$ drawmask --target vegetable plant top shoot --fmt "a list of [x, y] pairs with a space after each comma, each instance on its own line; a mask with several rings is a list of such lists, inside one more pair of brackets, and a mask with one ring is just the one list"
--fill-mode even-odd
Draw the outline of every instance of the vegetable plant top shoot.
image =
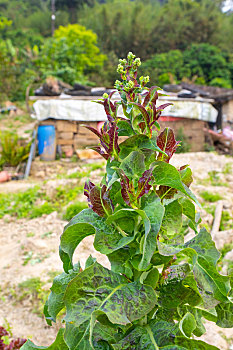
[[[55, 278], [44, 311], [47, 322], [51, 325], [62, 310], [66, 312], [64, 319], [65, 328], [61, 328], [54, 343], [48, 347], [35, 346], [29, 339], [23, 346], [23, 350], [39, 349], [60, 350], [111, 350], [159, 350], [191, 350], [213, 350], [217, 348], [195, 339], [205, 333], [203, 318], [214, 322], [221, 327], [233, 327], [233, 309], [231, 283], [230, 278], [219, 274], [216, 267], [220, 255], [209, 233], [204, 229], [198, 230], [200, 220], [196, 213], [194, 203], [199, 204], [196, 198], [189, 188], [192, 181], [192, 173], [188, 165], [182, 164], [178, 169], [168, 163], [179, 144], [170, 128], [161, 131], [158, 121], [161, 114], [168, 104], [158, 106], [157, 99], [163, 94], [158, 86], [146, 87], [150, 77], [141, 77], [137, 80], [137, 70], [140, 64], [140, 59], [129, 53], [126, 59], [121, 60], [117, 70], [121, 76], [121, 81], [116, 80], [115, 87], [120, 96], [120, 100], [112, 102], [111, 98], [115, 91], [95, 102], [103, 105], [108, 120], [100, 132], [89, 126], [85, 126], [99, 137], [100, 143], [94, 149], [107, 160], [106, 172], [99, 186], [90, 181], [86, 182], [84, 190], [90, 209], [84, 209], [67, 224], [61, 237], [59, 252], [65, 272]], [[94, 235], [94, 248], [107, 256], [111, 265], [111, 270], [104, 267], [89, 256], [83, 271], [78, 263], [73, 264], [73, 253], [81, 241], [89, 235]], [[189, 226], [195, 233], [195, 237], [184, 244], [182, 221], [184, 215], [189, 221]], [[118, 117], [118, 107], [123, 109], [124, 117]], [[119, 136], [127, 136], [123, 142], [119, 143]]]

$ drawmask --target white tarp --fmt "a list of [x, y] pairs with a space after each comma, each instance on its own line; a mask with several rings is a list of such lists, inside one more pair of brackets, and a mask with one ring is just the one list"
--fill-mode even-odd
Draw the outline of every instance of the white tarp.
[[[107, 119], [102, 105], [95, 103], [90, 100], [72, 99], [47, 99], [45, 100], [37, 100], [33, 105], [35, 113], [33, 117], [40, 121], [45, 120], [49, 118], [66, 120], [85, 121], [103, 121]], [[211, 104], [202, 99], [197, 100], [193, 99], [182, 99], [174, 97], [170, 98], [160, 98], [157, 105], [163, 104], [169, 102], [174, 104], [166, 108], [162, 115], [165, 116], [170, 116], [180, 118], [196, 119], [211, 122], [216, 122], [218, 112]], [[121, 110], [118, 115], [122, 115]]]

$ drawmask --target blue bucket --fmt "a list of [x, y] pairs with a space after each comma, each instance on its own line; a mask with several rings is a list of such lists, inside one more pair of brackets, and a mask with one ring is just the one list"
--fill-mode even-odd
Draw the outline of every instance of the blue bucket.
[[38, 142], [38, 149], [41, 160], [49, 161], [54, 160], [55, 160], [56, 154], [56, 136], [55, 127], [51, 125], [43, 125], [38, 127], [38, 132], [37, 136]]

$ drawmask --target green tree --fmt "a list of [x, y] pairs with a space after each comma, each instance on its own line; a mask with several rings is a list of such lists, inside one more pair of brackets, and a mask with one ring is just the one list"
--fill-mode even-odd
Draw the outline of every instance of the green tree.
[[185, 50], [183, 55], [184, 59], [184, 63], [190, 70], [192, 76], [196, 75], [200, 77], [204, 77], [207, 83], [211, 81], [216, 78], [221, 78], [229, 82], [231, 79], [229, 67], [227, 62], [225, 58], [220, 49], [214, 46], [204, 43], [202, 44], [192, 44], [189, 49]]
[[12, 100], [25, 100], [25, 92], [28, 85], [38, 76], [38, 72], [33, 65], [34, 57], [36, 55], [36, 51], [28, 49], [29, 50], [20, 50], [14, 47], [10, 39], [0, 41], [0, 100], [2, 101], [7, 99]]
[[172, 50], [166, 53], [157, 54], [153, 56], [142, 65], [141, 72], [144, 74], [149, 74], [153, 80], [157, 80], [159, 85], [162, 86], [167, 83], [179, 83], [183, 78], [187, 78], [201, 84], [209, 84], [213, 86], [218, 86], [228, 88], [232, 87], [233, 80], [232, 69], [233, 65], [231, 56], [227, 53], [223, 53], [220, 49], [215, 46], [204, 43], [199, 44], [193, 44], [183, 52], [179, 50]]
[[86, 7], [79, 12], [79, 23], [80, 23], [93, 30], [98, 36], [101, 48], [105, 53], [114, 52], [117, 57], [123, 57], [131, 49], [144, 59], [149, 58], [151, 54], [155, 53], [154, 45], [157, 45], [151, 40], [154, 23], [159, 22], [160, 6], [159, 2], [152, 2], [148, 0], [143, 1], [139, 0], [134, 1], [124, 0], [114, 0], [103, 4], [95, 3], [93, 8]]
[[184, 65], [183, 54], [180, 50], [172, 50], [166, 53], [163, 53], [152, 56], [152, 58], [144, 62], [141, 70], [143, 74], [147, 74], [150, 75], [152, 81], [158, 81], [158, 84], [161, 86], [166, 83], [172, 82], [174, 83], [179, 81], [185, 76], [190, 76], [190, 72], [189, 68]]
[[6, 18], [1, 16], [0, 17], [0, 30], [4, 29], [6, 26], [10, 26], [12, 22]]
[[161, 9], [158, 22], [156, 23], [152, 32], [151, 42], [154, 43], [154, 47], [157, 52], [161, 52], [168, 51], [172, 49], [179, 49], [183, 50], [188, 47], [192, 43], [200, 43], [205, 42], [216, 43], [218, 35], [217, 34], [220, 26], [221, 12], [215, 1], [209, 0], [203, 0], [199, 3], [191, 0], [169, 0]]
[[97, 42], [97, 35], [90, 30], [88, 30], [83, 26], [77, 24], [73, 25], [69, 25], [66, 27], [61, 26], [54, 32], [54, 37], [47, 40], [42, 48], [37, 64], [41, 69], [44, 75], [45, 76], [52, 75], [72, 84], [76, 81], [84, 81], [84, 72], [89, 72], [96, 67], [101, 66], [105, 60], [105, 56], [101, 54], [99, 48], [96, 46]]

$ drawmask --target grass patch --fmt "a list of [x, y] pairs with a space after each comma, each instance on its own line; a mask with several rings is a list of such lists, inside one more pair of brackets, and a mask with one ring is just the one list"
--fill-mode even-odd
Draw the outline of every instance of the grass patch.
[[86, 203], [81, 202], [77, 202], [72, 204], [67, 207], [66, 211], [63, 216], [63, 219], [69, 221], [82, 210], [87, 208], [88, 207]]
[[7, 214], [21, 218], [30, 216], [31, 211], [34, 206], [36, 201], [40, 196], [40, 187], [36, 186], [32, 188], [25, 191], [26, 192], [12, 193], [6, 194], [0, 193], [0, 218], [1, 218], [6, 214]]
[[66, 186], [60, 186], [56, 188], [56, 192], [54, 200], [55, 204], [55, 205], [60, 204], [66, 205], [70, 202], [76, 199], [79, 194], [83, 193], [83, 185], [74, 187], [73, 185], [68, 185]]
[[87, 162], [86, 167], [91, 169], [91, 171], [94, 171], [99, 169], [103, 169], [105, 167], [106, 163], [107, 162], [99, 162], [101, 163], [96, 162], [94, 163], [88, 163]]
[[8, 214], [17, 218], [23, 218], [28, 217], [32, 219], [35, 218], [40, 217], [44, 214], [48, 215], [54, 211], [62, 213], [64, 206], [69, 206], [64, 215], [64, 220], [69, 220], [84, 208], [87, 208], [87, 204], [78, 202], [78, 196], [83, 193], [83, 187], [85, 186], [79, 184], [82, 178], [86, 178], [94, 171], [98, 170], [103, 176], [103, 168], [106, 162], [100, 162], [98, 163], [90, 163], [85, 165], [81, 172], [78, 171], [72, 174], [63, 176], [65, 178], [77, 179], [77, 185], [69, 184], [62, 186], [58, 186], [51, 197], [47, 196], [45, 190], [38, 186], [29, 189], [23, 192], [11, 193], [0, 193], [0, 218], [7, 214]]
[[56, 210], [56, 209], [55, 205], [51, 203], [46, 202], [40, 206], [34, 206], [31, 211], [30, 216], [30, 218], [35, 218], [40, 217], [45, 214], [47, 215], [50, 214]]
[[232, 174], [232, 163], [226, 163], [223, 169], [223, 174], [225, 175]]
[[228, 184], [225, 182], [221, 181], [220, 177], [220, 173], [218, 171], [212, 170], [214, 171], [209, 171], [208, 174], [208, 180], [211, 184], [213, 186], [219, 186], [228, 187]]
[[207, 213], [212, 214], [210, 215], [214, 216], [216, 207], [216, 205], [207, 205], [209, 204], [206, 205], [203, 207]]
[[[19, 218], [29, 217], [32, 218], [40, 217], [44, 214], [48, 215], [54, 211], [62, 212], [62, 207], [77, 199], [77, 196], [83, 192], [83, 186], [78, 186], [69, 185], [65, 186], [56, 188], [55, 194], [53, 198], [49, 198], [44, 191], [42, 191], [40, 187], [36, 186], [23, 192], [15, 193], [0, 193], [0, 218], [7, 214]], [[40, 205], [37, 204], [38, 199], [46, 202]]]
[[200, 195], [204, 200], [212, 203], [213, 202], [218, 202], [216, 201], [220, 200], [224, 198], [219, 194], [217, 193], [207, 192], [209, 191], [204, 191], [200, 193]]
[[232, 221], [231, 223], [232, 217], [228, 211], [223, 211], [222, 214], [220, 225], [220, 231], [222, 231], [227, 230], [232, 228]]
[[48, 297], [50, 290], [45, 288], [46, 283], [41, 281], [40, 277], [34, 277], [26, 280], [22, 282], [17, 285], [11, 285], [7, 284], [1, 288], [1, 299], [10, 297], [13, 301], [13, 305], [18, 305], [16, 304], [21, 303], [26, 300], [29, 307], [30, 307], [31, 311], [40, 317], [44, 317], [43, 312], [44, 304]]
[[43, 288], [45, 284], [45, 283], [41, 281], [39, 277], [35, 277], [37, 278], [32, 278], [28, 279], [25, 281], [18, 284], [17, 289], [17, 294], [16, 301], [20, 302], [24, 300], [29, 300], [31, 304], [32, 312], [36, 314], [41, 317], [43, 317], [43, 312], [44, 304], [50, 292], [51, 291]]

